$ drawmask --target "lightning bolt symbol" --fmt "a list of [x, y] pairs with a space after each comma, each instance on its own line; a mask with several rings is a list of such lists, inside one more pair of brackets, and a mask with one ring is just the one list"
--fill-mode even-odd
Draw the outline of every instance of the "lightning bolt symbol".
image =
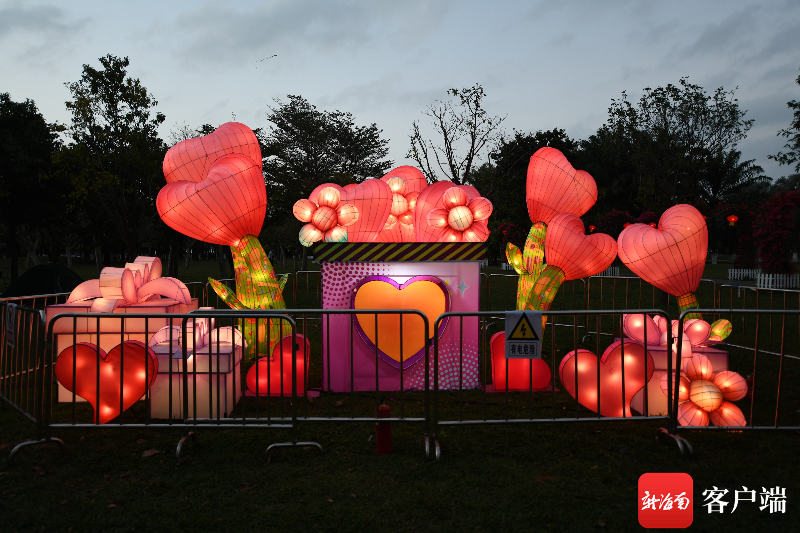
[[523, 337], [527, 336], [526, 329], [526, 325], [524, 324], [521, 325], [521, 330]]

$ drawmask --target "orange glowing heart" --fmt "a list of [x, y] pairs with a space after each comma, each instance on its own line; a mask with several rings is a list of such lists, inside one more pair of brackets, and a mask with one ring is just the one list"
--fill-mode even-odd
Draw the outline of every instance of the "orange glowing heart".
[[[356, 328], [363, 340], [372, 350], [376, 350], [382, 359], [396, 368], [407, 368], [424, 356], [426, 342], [430, 343], [434, 337], [435, 322], [438, 316], [450, 310], [450, 298], [446, 286], [440, 279], [430, 276], [416, 276], [401, 284], [386, 276], [370, 276], [363, 279], [353, 291], [352, 309], [376, 309], [385, 310], [412, 309], [419, 310], [426, 315], [428, 323], [427, 332], [423, 321], [418, 315], [402, 314], [402, 353], [401, 349], [401, 314], [378, 314], [376, 323], [376, 315], [368, 314], [356, 314]], [[447, 323], [446, 319], [441, 322], [438, 334], [443, 332]]]

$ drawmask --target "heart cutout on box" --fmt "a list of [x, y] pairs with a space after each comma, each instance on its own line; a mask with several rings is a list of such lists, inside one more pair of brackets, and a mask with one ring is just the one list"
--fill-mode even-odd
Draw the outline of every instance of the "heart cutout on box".
[[[273, 348], [271, 358], [261, 357], [256, 364], [250, 367], [246, 376], [246, 384], [249, 391], [257, 395], [284, 396], [292, 396], [292, 336], [284, 336]], [[302, 334], [296, 334], [298, 348], [296, 352], [296, 390], [298, 395], [304, 395], [307, 375], [307, 363], [311, 348], [310, 343]]]
[[231, 154], [240, 154], [250, 159], [258, 165], [260, 171], [262, 163], [259, 143], [253, 131], [244, 124], [233, 122], [220, 125], [214, 132], [204, 136], [185, 140], [180, 142], [168, 150], [163, 163], [163, 170], [167, 183], [182, 181], [202, 182], [206, 177], [212, 165], [223, 156]]
[[551, 380], [551, 369], [543, 359], [505, 359], [505, 332], [498, 332], [493, 335], [490, 341], [492, 364], [492, 381], [496, 391], [506, 391], [506, 371], [508, 375], [508, 390], [541, 390], [548, 386]]
[[[623, 408], [622, 371], [623, 367], [621, 363], [623, 347], [621, 341], [616, 341], [606, 349], [600, 361], [599, 381], [600, 387], [600, 415], [609, 417], [632, 416], [630, 408], [631, 401], [638, 391], [642, 389], [651, 378], [654, 371], [654, 363], [651, 355], [640, 345], [629, 342], [624, 343], [625, 362], [624, 367], [625, 391]], [[578, 349], [576, 358], [575, 351], [571, 351], [562, 359], [559, 369], [559, 376], [562, 383], [571, 396], [575, 398], [576, 380], [575, 367], [578, 367], [577, 382], [579, 404], [597, 413], [598, 383], [598, 358], [590, 350]], [[645, 356], [647, 361], [647, 374], [645, 380]]]
[[598, 196], [596, 183], [589, 173], [581, 170], [576, 170], [559, 150], [548, 146], [535, 151], [529, 162], [526, 184], [526, 197], [529, 215], [532, 222], [543, 222], [549, 225], [551, 220], [558, 214], [565, 213], [581, 216], [593, 206]]
[[391, 212], [392, 192], [389, 186], [379, 179], [368, 179], [354, 187], [350, 188], [342, 198], [342, 202], [353, 205], [358, 209], [359, 217], [357, 221], [347, 228], [347, 242], [373, 242], [378, 235], [382, 231]]
[[245, 156], [235, 154], [223, 156], [212, 164], [206, 178], [200, 182], [190, 181], [175, 181], [162, 188], [156, 199], [156, 206], [160, 217], [168, 226], [192, 238], [213, 244], [236, 245], [244, 235], [259, 235], [266, 213], [267, 197], [261, 167]]
[[[55, 366], [55, 373], [59, 383], [69, 391], [73, 392], [73, 364], [76, 368], [74, 392], [92, 405], [94, 412], [94, 422], [104, 424], [120, 415], [120, 384], [121, 378], [124, 392], [122, 396], [122, 411], [127, 410], [142, 397], [155, 380], [158, 369], [158, 362], [153, 351], [149, 349], [141, 341], [127, 341], [115, 347], [108, 353], [91, 343], [79, 343], [64, 349], [58, 356]], [[99, 408], [97, 388], [98, 372], [100, 389]], [[149, 354], [150, 362], [146, 361], [145, 353]], [[144, 378], [147, 372], [148, 379]]]
[[[416, 276], [401, 284], [386, 276], [368, 276], [360, 281], [353, 291], [351, 302], [351, 309], [379, 309], [383, 310], [416, 309], [426, 315], [428, 322], [428, 332], [420, 316], [414, 315], [402, 315], [402, 355], [400, 339], [401, 323], [400, 314], [377, 314], [377, 338], [376, 334], [376, 314], [356, 314], [355, 327], [363, 341], [369, 346], [371, 351], [377, 351], [381, 358], [395, 368], [407, 368], [424, 356], [426, 343], [433, 342], [435, 322], [439, 315], [450, 310], [450, 296], [444, 281], [432, 276]], [[441, 335], [446, 327], [448, 319], [442, 321], [437, 334]]]
[[604, 271], [613, 263], [617, 253], [617, 245], [613, 238], [606, 234], [598, 233], [586, 236], [584, 225], [580, 218], [571, 214], [562, 214], [553, 218], [547, 229], [545, 240], [546, 259], [549, 265], [557, 266], [564, 271], [566, 280], [573, 280], [591, 276]]
[[690, 205], [680, 204], [670, 208], [663, 213], [656, 228], [643, 224], [634, 224], [623, 230], [618, 239], [618, 251], [620, 259], [634, 273], [651, 284], [677, 297], [693, 292], [697, 289], [705, 266], [708, 243], [708, 233], [705, 221], [699, 211]]

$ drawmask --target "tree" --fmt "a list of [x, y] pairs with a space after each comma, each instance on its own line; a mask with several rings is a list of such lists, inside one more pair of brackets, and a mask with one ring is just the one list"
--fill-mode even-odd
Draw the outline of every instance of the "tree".
[[43, 195], [46, 191], [39, 177], [49, 169], [51, 157], [59, 144], [57, 137], [58, 125], [48, 124], [37, 108], [34, 101], [27, 99], [23, 102], [13, 102], [8, 93], [0, 93], [0, 217], [5, 228], [6, 240], [11, 256], [11, 279], [16, 280], [18, 273], [19, 245], [16, 237], [21, 225], [26, 224], [40, 228], [40, 216], [53, 207], [45, 204]]
[[139, 80], [127, 76], [128, 58], [120, 58], [109, 54], [100, 58], [101, 70], [85, 64], [79, 81], [65, 84], [72, 95], [72, 100], [65, 103], [72, 116], [72, 122], [68, 130], [74, 143], [85, 145], [98, 170], [82, 187], [103, 207], [123, 243], [126, 257], [131, 261], [138, 253], [139, 239], [147, 224], [155, 223], [156, 214], [153, 204], [163, 181], [161, 166], [166, 147], [157, 134], [157, 128], [166, 118], [160, 113], [151, 114], [157, 102]]
[[710, 95], [701, 87], [681, 78], [678, 86], [669, 84], [665, 87], [645, 88], [644, 93], [636, 106], [629, 101], [624, 91], [620, 100], [612, 100], [607, 127], [627, 153], [638, 187], [636, 202], [638, 207], [660, 213], [673, 204], [696, 202], [704, 172], [710, 164], [723, 158], [737, 146], [752, 126], [753, 121], [744, 119], [746, 112], [740, 109], [732, 91], [727, 92], [721, 87]]
[[382, 131], [374, 123], [368, 126], [356, 126], [351, 113], [338, 111], [320, 111], [301, 96], [287, 95], [288, 101], [276, 100], [277, 106], [269, 110], [268, 119], [272, 124], [268, 131], [256, 131], [262, 145], [263, 166], [269, 199], [268, 222], [279, 225], [287, 216], [291, 217], [292, 207], [297, 199], [308, 196], [316, 186], [328, 182], [344, 185], [349, 183], [360, 182], [369, 177], [380, 177], [392, 167], [392, 161], [384, 159], [388, 153], [388, 140], [380, 138]]
[[[460, 99], [456, 108], [451, 101], [438, 101], [428, 107], [424, 114], [432, 119], [434, 131], [441, 137], [442, 145], [436, 145], [431, 141], [423, 137], [417, 121], [412, 122], [411, 145], [406, 157], [414, 160], [421, 169], [430, 183], [438, 181], [437, 169], [449, 180], [459, 184], [470, 175], [476, 160], [484, 148], [491, 145], [499, 139], [500, 135], [499, 127], [506, 117], [490, 117], [482, 106], [482, 100], [486, 96], [480, 83], [471, 87], [460, 89], [448, 89], [447, 94]], [[435, 159], [436, 166], [432, 165], [431, 156]]]
[[700, 198], [705, 201], [708, 205], [713, 206], [721, 202], [728, 201], [738, 192], [744, 188], [759, 183], [768, 183], [772, 180], [768, 177], [763, 175], [763, 168], [755, 163], [755, 160], [740, 161], [741, 152], [737, 150], [729, 150], [709, 156], [700, 172], [700, 179], [698, 184]]
[[[793, 114], [793, 118], [789, 128], [780, 130], [777, 135], [785, 137], [789, 140], [784, 147], [788, 152], [779, 152], [778, 154], [768, 156], [769, 158], [777, 161], [782, 165], [790, 165], [796, 162], [795, 171], [800, 171], [800, 101], [792, 100], [786, 103], [789, 108], [794, 110]], [[800, 76], [797, 76], [796, 83], [800, 86]]]

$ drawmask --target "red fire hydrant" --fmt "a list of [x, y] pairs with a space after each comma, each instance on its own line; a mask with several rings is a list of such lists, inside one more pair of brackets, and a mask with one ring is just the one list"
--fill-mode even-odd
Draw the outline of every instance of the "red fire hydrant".
[[[377, 454], [378, 456], [390, 454], [392, 453], [392, 445], [391, 422], [376, 422], [376, 442]], [[377, 418], [391, 418], [391, 408], [387, 405], [382, 405], [378, 407]]]

